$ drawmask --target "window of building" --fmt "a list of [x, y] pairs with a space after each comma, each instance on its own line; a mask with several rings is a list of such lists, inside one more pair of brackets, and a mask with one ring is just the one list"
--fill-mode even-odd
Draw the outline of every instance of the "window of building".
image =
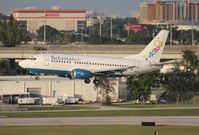
[[86, 25], [86, 21], [77, 21], [77, 29], [80, 33], [84, 30], [85, 30]]

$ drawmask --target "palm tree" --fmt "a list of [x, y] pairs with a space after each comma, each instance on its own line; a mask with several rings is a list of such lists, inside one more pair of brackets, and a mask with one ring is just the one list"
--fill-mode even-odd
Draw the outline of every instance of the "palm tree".
[[114, 90], [113, 84], [112, 84], [110, 79], [106, 77], [101, 77], [99, 78], [100, 82], [99, 85], [95, 85], [94, 88], [95, 90], [99, 89], [99, 91], [100, 89], [99, 94], [101, 94], [102, 98], [102, 104], [105, 105], [111, 105], [112, 103], [111, 104], [111, 99], [110, 95], [113, 94], [111, 95], [116, 95], [115, 88]]

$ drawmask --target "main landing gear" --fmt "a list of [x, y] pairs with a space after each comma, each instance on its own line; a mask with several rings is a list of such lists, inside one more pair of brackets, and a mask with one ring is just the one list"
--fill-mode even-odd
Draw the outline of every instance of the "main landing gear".
[[95, 78], [93, 81], [93, 84], [98, 85], [100, 84], [100, 80]]
[[36, 77], [35, 75], [35, 80], [40, 80], [40, 78], [38, 74]]
[[[93, 81], [93, 84], [98, 85], [100, 84], [100, 80], [95, 78]], [[86, 79], [83, 81], [87, 84], [88, 84], [92, 81], [89, 79], [90, 78]]]

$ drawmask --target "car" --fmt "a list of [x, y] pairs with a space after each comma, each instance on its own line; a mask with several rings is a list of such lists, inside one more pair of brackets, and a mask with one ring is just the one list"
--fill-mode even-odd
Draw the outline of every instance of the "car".
[[88, 104], [89, 102], [90, 101], [82, 100], [84, 99], [79, 99], [78, 104]]
[[146, 100], [145, 103], [146, 104], [150, 104], [153, 103], [149, 100]]
[[160, 99], [159, 103], [166, 104], [167, 104], [167, 101], [164, 99]]
[[35, 47], [32, 49], [39, 51], [43, 51], [47, 50], [47, 48], [41, 47]]
[[126, 99], [118, 99], [117, 101], [118, 103], [125, 102], [126, 102]]
[[142, 101], [140, 99], [136, 99], [138, 100], [135, 100], [134, 104], [142, 104]]

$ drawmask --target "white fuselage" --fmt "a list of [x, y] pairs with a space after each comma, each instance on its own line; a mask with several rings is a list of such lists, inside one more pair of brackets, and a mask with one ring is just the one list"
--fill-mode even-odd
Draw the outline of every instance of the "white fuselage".
[[[131, 55], [127, 57], [123, 58], [108, 57], [92, 56], [81, 55], [63, 54], [41, 54], [35, 55], [19, 63], [20, 66], [28, 70], [34, 74], [44, 73], [48, 73], [55, 74], [59, 76], [80, 79], [84, 79], [86, 83], [90, 82], [89, 78], [94, 77], [102, 76], [109, 77], [119, 77], [132, 75], [137, 74], [141, 74], [161, 69], [163, 65], [160, 61], [161, 56], [168, 36], [168, 30], [161, 30], [151, 42], [145, 47], [143, 51], [136, 55]], [[97, 82], [96, 79], [94, 81], [96, 85], [98, 81]]]
[[111, 71], [115, 71], [123, 69], [127, 69], [122, 71], [122, 75], [125, 76], [136, 74], [140, 74], [157, 70], [162, 68], [162, 66], [152, 66], [151, 62], [144, 61], [135, 59], [119, 58], [109, 57], [89, 56], [82, 55], [60, 54], [38, 54], [40, 55], [35, 55], [19, 63], [20, 66], [24, 68], [33, 72], [44, 73], [53, 73], [55, 74], [60, 71], [61, 73], [59, 74], [64, 74], [64, 72], [68, 73], [64, 76], [68, 76], [67, 74], [71, 72], [75, 69], [82, 69], [88, 71], [92, 73], [101, 72]]

